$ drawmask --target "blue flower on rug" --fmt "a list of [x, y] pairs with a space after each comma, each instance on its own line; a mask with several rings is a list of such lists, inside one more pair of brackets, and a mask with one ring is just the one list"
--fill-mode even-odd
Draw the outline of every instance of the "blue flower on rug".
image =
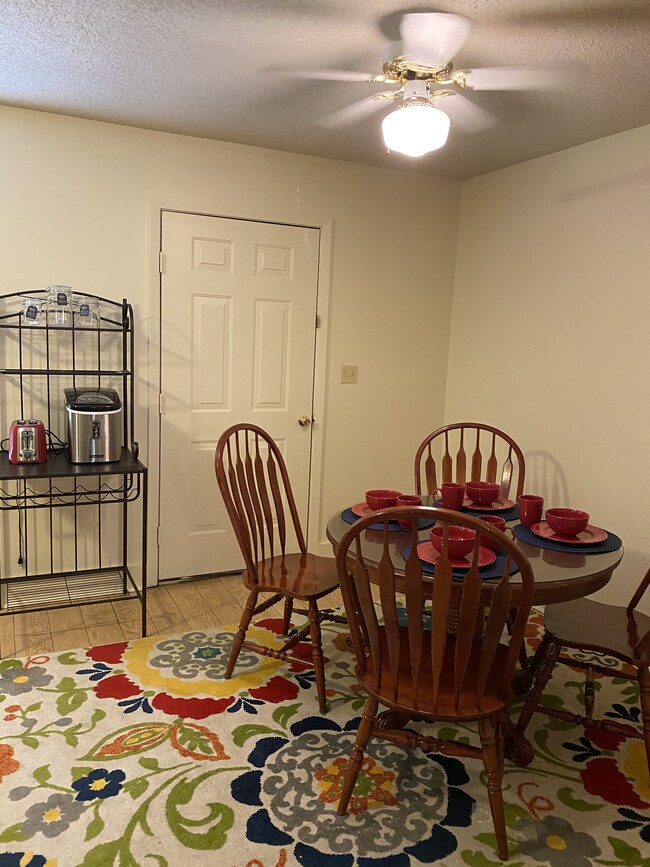
[[27, 852], [21, 851], [19, 852], [0, 853], [0, 867], [46, 867], [56, 862], [50, 861], [47, 857], [31, 852]]
[[343, 774], [354, 743], [359, 719], [351, 720], [342, 728], [332, 720], [310, 716], [293, 724], [287, 737], [276, 736], [259, 739], [249, 757], [249, 762], [256, 768], [237, 777], [231, 784], [232, 797], [240, 803], [257, 808], [247, 821], [247, 838], [254, 843], [293, 848], [295, 859], [304, 867], [408, 867], [417, 864], [431, 864], [443, 860], [457, 849], [457, 840], [451, 828], [469, 826], [475, 800], [460, 788], [469, 778], [461, 762], [452, 758], [419, 752], [376, 740], [370, 743], [346, 816], [341, 818], [336, 811], [341, 792]]
[[125, 778], [124, 772], [120, 770], [109, 771], [103, 767], [92, 771], [86, 776], [77, 780], [72, 783], [72, 788], [77, 790], [76, 800], [81, 801], [86, 801], [93, 800], [98, 798], [103, 799], [117, 795], [122, 788], [122, 783]]

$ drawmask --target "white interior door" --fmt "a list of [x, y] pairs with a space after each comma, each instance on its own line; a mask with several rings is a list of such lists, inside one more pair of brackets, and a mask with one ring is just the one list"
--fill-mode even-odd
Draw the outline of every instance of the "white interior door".
[[159, 575], [161, 579], [241, 569], [243, 562], [216, 483], [213, 463], [216, 440], [229, 425], [242, 422], [258, 424], [272, 435], [285, 457], [304, 530], [307, 524], [311, 438], [311, 426], [301, 427], [298, 420], [304, 415], [311, 421], [312, 407], [320, 230], [281, 225], [169, 212], [164, 212], [162, 225], [161, 432]]

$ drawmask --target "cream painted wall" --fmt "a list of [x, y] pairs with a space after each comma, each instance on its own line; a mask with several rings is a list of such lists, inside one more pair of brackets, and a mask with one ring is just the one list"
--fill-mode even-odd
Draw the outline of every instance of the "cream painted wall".
[[[136, 433], [143, 446], [147, 441], [147, 409], [153, 372], [147, 369], [147, 345], [154, 327], [149, 319], [148, 294], [156, 275], [151, 273], [150, 202], [183, 201], [188, 208], [209, 203], [214, 213], [299, 223], [313, 215], [333, 223], [325, 413], [317, 434], [323, 441], [322, 481], [318, 538], [309, 544], [330, 553], [323, 534], [327, 518], [339, 505], [359, 499], [367, 488], [383, 485], [411, 489], [413, 452], [424, 435], [442, 422], [455, 259], [460, 183], [410, 173], [369, 167], [8, 108], [0, 106], [0, 157], [4, 179], [0, 191], [0, 293], [60, 283], [115, 299], [128, 298], [136, 309], [138, 365]], [[340, 385], [341, 364], [359, 365], [358, 385]], [[10, 420], [2, 416], [0, 429], [6, 430]]]
[[625, 542], [625, 558], [608, 587], [597, 595], [606, 601], [626, 602], [650, 563], [646, 489], [650, 480], [650, 359], [647, 340], [650, 309], [650, 125], [464, 182], [463, 186], [445, 414], [446, 420], [479, 419], [510, 431], [527, 454], [527, 491], [544, 493], [548, 505], [578, 507], [589, 511], [595, 524], [620, 532]]

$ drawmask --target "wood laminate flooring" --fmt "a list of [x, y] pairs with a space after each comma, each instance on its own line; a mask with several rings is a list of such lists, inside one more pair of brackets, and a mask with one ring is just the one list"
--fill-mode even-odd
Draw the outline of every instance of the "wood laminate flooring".
[[[19, 657], [131, 640], [141, 636], [140, 601], [134, 599], [45, 611], [20, 613], [0, 617], [0, 658]], [[147, 591], [147, 635], [175, 633], [218, 626], [236, 626], [239, 622], [247, 595], [240, 574], [164, 583]], [[322, 604], [331, 607], [343, 607], [339, 590], [330, 594]], [[282, 602], [269, 609], [269, 616], [283, 616], [283, 606]]]

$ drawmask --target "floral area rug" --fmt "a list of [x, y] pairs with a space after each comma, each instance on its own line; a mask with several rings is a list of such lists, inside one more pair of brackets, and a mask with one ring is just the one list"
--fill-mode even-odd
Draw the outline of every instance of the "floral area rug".
[[[354, 677], [354, 660], [345, 626], [331, 625], [323, 628], [330, 712], [319, 715], [313, 671], [243, 651], [232, 680], [222, 678], [233, 634], [221, 628], [0, 662], [0, 867], [186, 867], [191, 864], [224, 867], [411, 867], [424, 864], [490, 867], [499, 863], [480, 761], [462, 760], [372, 741], [346, 818], [336, 814], [343, 772], [365, 700]], [[650, 784], [642, 741], [578, 727], [537, 714], [528, 731], [538, 754], [526, 769], [507, 762], [504, 782], [511, 866], [569, 867], [650, 865]], [[631, 727], [640, 721], [638, 692], [624, 680], [597, 682], [599, 707], [613, 718]], [[544, 700], [576, 708], [582, 681], [571, 669], [560, 667]], [[258, 620], [251, 636], [261, 644], [279, 647], [280, 620]], [[440, 725], [438, 734], [453, 733], [476, 741], [475, 730]], [[529, 627], [531, 649], [538, 643], [542, 617], [536, 614]]]

